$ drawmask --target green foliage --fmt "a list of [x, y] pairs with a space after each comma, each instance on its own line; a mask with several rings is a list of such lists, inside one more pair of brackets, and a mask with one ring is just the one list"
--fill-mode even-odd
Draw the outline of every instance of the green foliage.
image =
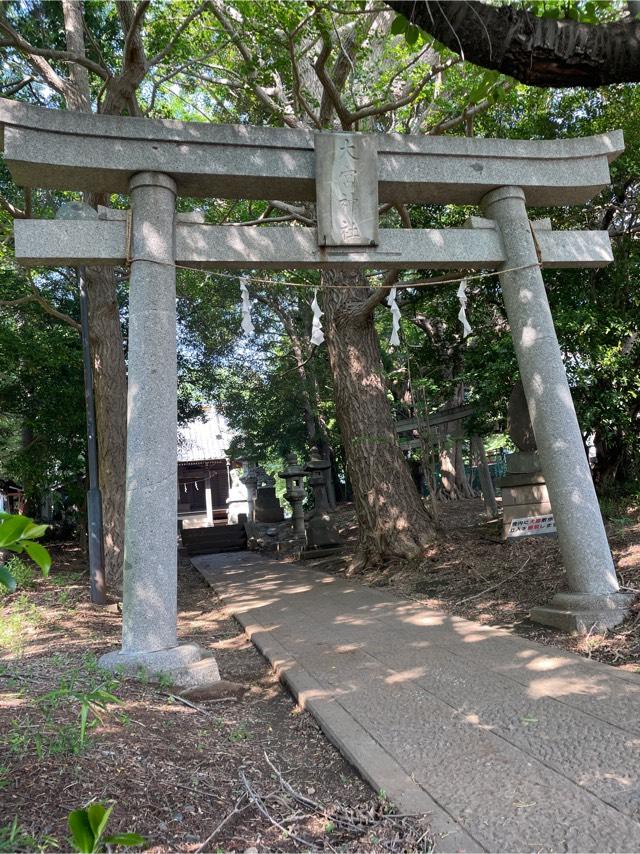
[[[85, 462], [85, 426], [81, 342], [77, 331], [47, 315], [36, 305], [28, 304], [19, 309], [0, 308], [0, 363], [4, 366], [0, 378], [0, 406], [3, 416], [0, 426], [0, 477], [10, 477], [23, 487], [27, 502], [37, 507], [42, 497], [53, 487], [60, 502], [76, 503], [80, 496], [79, 484], [84, 474]], [[55, 308], [75, 319], [77, 311], [74, 281], [56, 272], [33, 277], [41, 293]], [[31, 292], [30, 280], [4, 268], [0, 273], [0, 300], [27, 297]], [[47, 211], [37, 210], [35, 214], [46, 215]]]
[[251, 736], [250, 732], [247, 728], [246, 724], [242, 723], [229, 734], [229, 740], [234, 743], [244, 741], [250, 738]]
[[626, 4], [613, 0], [533, 0], [533, 2], [526, 2], [522, 4], [537, 16], [555, 19], [568, 19], [590, 24], [604, 23], [617, 20], [625, 8]]
[[[42, 570], [43, 575], [48, 575], [51, 564], [51, 558], [48, 551], [40, 544], [34, 541], [44, 535], [49, 525], [38, 525], [28, 517], [0, 512], [0, 550], [5, 550], [21, 554], [25, 552]], [[16, 580], [7, 565], [0, 566], [0, 585], [12, 592], [17, 588]]]
[[83, 854], [93, 854], [104, 850], [105, 846], [117, 845], [127, 847], [134, 847], [143, 845], [145, 841], [144, 837], [131, 832], [116, 834], [108, 836], [104, 835], [114, 806], [107, 807], [99, 803], [92, 803], [83, 808], [72, 811], [68, 817], [68, 824], [71, 834], [71, 844], [74, 850]]
[[64, 722], [58, 722], [48, 717], [43, 721], [28, 717], [19, 720], [13, 719], [8, 730], [2, 737], [2, 742], [10, 752], [22, 759], [34, 755], [40, 761], [50, 756], [80, 754], [83, 748], [78, 735], [78, 726]]

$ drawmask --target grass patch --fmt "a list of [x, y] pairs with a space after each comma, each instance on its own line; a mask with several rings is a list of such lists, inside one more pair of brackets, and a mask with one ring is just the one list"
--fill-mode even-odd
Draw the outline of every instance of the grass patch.
[[[34, 588], [35, 572], [33, 564], [27, 562], [15, 554], [7, 561], [3, 565], [11, 574], [15, 580], [18, 588], [23, 590]], [[5, 586], [0, 586], [0, 599], [10, 595], [10, 591]]]
[[27, 632], [41, 623], [42, 617], [37, 606], [32, 602], [27, 594], [23, 593], [16, 597], [7, 608], [8, 613], [4, 615], [0, 623], [0, 649], [4, 649], [15, 655], [19, 655], [23, 652], [27, 639]]
[[27, 833], [26, 830], [19, 825], [16, 817], [11, 824], [0, 827], [0, 852], [42, 852], [60, 848], [59, 842], [53, 837], [48, 835], [40, 839], [34, 837]]

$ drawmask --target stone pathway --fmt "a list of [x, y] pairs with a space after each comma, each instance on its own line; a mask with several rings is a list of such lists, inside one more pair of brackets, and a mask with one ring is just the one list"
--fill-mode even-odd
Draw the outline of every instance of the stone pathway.
[[376, 791], [382, 789], [402, 813], [431, 812], [437, 851], [634, 852], [640, 851], [640, 677], [513, 636], [505, 630], [487, 627], [427, 608], [415, 602], [295, 564], [283, 564], [246, 552], [198, 557], [193, 562], [321, 727]]

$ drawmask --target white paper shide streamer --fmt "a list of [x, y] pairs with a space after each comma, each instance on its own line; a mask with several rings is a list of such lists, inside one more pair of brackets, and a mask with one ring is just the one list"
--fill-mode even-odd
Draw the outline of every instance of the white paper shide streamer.
[[396, 300], [397, 289], [394, 285], [391, 289], [386, 301], [391, 311], [392, 317], [392, 329], [390, 339], [390, 345], [396, 347], [400, 345], [399, 333], [401, 312]]
[[318, 346], [322, 344], [325, 339], [322, 328], [321, 319], [324, 313], [320, 308], [317, 299], [317, 289], [315, 289], [313, 302], [311, 303], [311, 307], [313, 314], [312, 325], [311, 344]]
[[246, 277], [241, 279], [240, 283], [242, 302], [241, 310], [242, 314], [242, 320], [241, 324], [244, 335], [248, 337], [254, 334], [255, 330], [251, 317], [251, 306], [249, 294], [246, 283], [248, 280]]
[[463, 337], [467, 337], [472, 331], [467, 319], [466, 312], [467, 299], [466, 290], [467, 281], [463, 278], [458, 289], [457, 294], [461, 306], [458, 317], [463, 326]]

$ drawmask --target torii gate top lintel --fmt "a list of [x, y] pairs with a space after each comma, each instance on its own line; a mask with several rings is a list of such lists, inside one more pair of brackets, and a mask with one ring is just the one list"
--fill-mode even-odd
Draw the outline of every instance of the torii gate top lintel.
[[[6, 161], [16, 182], [20, 186], [128, 194], [130, 178], [138, 172], [153, 171], [168, 174], [175, 180], [178, 195], [196, 197], [279, 199], [286, 201], [310, 201], [315, 199], [315, 132], [305, 130], [119, 117], [46, 109], [0, 98], [0, 124]], [[609, 183], [609, 163], [625, 150], [621, 130], [596, 136], [555, 140], [490, 139], [441, 136], [406, 136], [394, 134], [357, 134], [372, 141], [378, 163], [379, 201], [476, 204], [493, 188], [511, 185], [522, 187], [528, 206], [547, 206], [585, 203]]]

